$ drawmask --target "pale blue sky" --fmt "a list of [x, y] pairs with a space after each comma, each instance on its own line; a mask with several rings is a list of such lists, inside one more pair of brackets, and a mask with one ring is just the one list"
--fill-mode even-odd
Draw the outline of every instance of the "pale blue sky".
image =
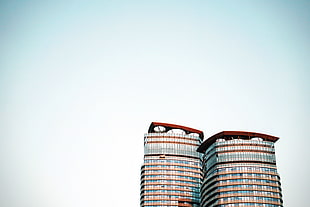
[[0, 1], [0, 165], [0, 204], [4, 207], [99, 207], [139, 206], [140, 168], [143, 161], [143, 136], [152, 121], [165, 122], [193, 127], [204, 131], [206, 138], [222, 130], [243, 130], [265, 133], [281, 137], [276, 144], [278, 167], [282, 180], [284, 206], [289, 207], [307, 207], [310, 168], [308, 131], [309, 127], [310, 27], [310, 1], [259, 0], [245, 1], [184, 1], [180, 0], [132, 1], [25, 1]]

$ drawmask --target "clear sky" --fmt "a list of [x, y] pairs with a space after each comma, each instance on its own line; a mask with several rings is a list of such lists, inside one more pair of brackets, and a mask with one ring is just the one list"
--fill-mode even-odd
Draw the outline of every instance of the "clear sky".
[[264, 133], [281, 137], [276, 144], [277, 165], [282, 180], [284, 207], [308, 207], [310, 164], [309, 144], [310, 102], [310, 1], [263, 0], [191, 1], [180, 0], [126, 1], [12, 0], [1, 0], [0, 6], [0, 206], [5, 207], [104, 207], [139, 206], [140, 181], [140, 167], [143, 161], [143, 137], [152, 121], [174, 123], [203, 130], [206, 138], [223, 130], [242, 130]]

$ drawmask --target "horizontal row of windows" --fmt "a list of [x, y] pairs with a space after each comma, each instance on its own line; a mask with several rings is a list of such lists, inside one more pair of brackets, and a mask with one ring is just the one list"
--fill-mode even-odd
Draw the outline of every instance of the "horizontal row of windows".
[[269, 141], [263, 141], [253, 140], [237, 139], [233, 139], [231, 140], [227, 140], [223, 141], [225, 140], [219, 142], [215, 142], [215, 143], [217, 146], [226, 145], [244, 144], [257, 145], [261, 145], [274, 146], [274, 143]]
[[180, 143], [175, 144], [177, 143], [150, 143], [145, 145], [145, 149], [167, 149], [184, 150], [189, 150], [196, 151], [197, 147], [197, 146], [190, 145], [183, 143], [178, 144]]
[[159, 137], [157, 136], [166, 137], [179, 137], [192, 138], [201, 140], [199, 136], [200, 135], [186, 134], [172, 133], [168, 133], [164, 132], [166, 133], [148, 133], [144, 135], [145, 139], [149, 137]]
[[165, 138], [159, 137], [161, 138], [149, 138], [145, 140], [145, 144], [146, 144], [150, 142], [156, 141], [157, 142], [177, 142], [188, 143], [198, 145], [200, 144], [200, 141], [198, 140], [187, 139], [177, 138]]
[[161, 175], [168, 174], [172, 175], [175, 174], [186, 175], [191, 176], [189, 175], [195, 176], [199, 176], [201, 175], [200, 172], [195, 172], [176, 170], [145, 170], [144, 172], [145, 176], [147, 174], [163, 174]]
[[240, 145], [236, 146], [219, 147], [215, 148], [215, 151], [219, 152], [224, 151], [242, 150], [247, 150], [264, 151], [273, 152], [275, 151], [274, 148], [270, 147], [255, 146], [251, 145], [253, 146], [245, 145]]
[[174, 169], [187, 169], [196, 170], [200, 170], [200, 168], [199, 167], [195, 167], [181, 166], [164, 165], [147, 165], [146, 167], [145, 165], [145, 170], [147, 170], [149, 168], [161, 168], [165, 169], [163, 168]]
[[226, 167], [215, 169], [211, 174], [219, 172], [227, 172], [240, 171], [249, 172], [253, 171], [258, 172], [256, 171], [271, 172], [276, 172], [278, 171], [274, 168], [261, 167], [249, 166], [239, 166], [237, 167]]
[[163, 156], [165, 159], [174, 160], [192, 161], [199, 161], [199, 159], [195, 158], [186, 157], [182, 156], [168, 155], [170, 154], [164, 154], [160, 155], [148, 155], [143, 158], [146, 160], [154, 159], [154, 160], [162, 157], [162, 155], [164, 155]]
[[266, 174], [254, 173], [233, 173], [231, 174], [226, 174], [218, 175], [218, 177], [225, 177], [240, 176], [259, 177], [270, 178], [268, 179], [273, 178], [277, 178], [277, 176], [273, 175]]
[[202, 179], [198, 178], [189, 176], [185, 176], [171, 175], [146, 175], [143, 177], [147, 178], [160, 179], [187, 179], [196, 181], [200, 181]]
[[236, 185], [227, 185], [218, 187], [214, 187], [214, 186], [209, 187], [209, 189], [205, 189], [205, 187], [203, 187], [202, 191], [208, 193], [209, 193], [211, 189], [211, 191], [219, 190], [234, 189], [238, 190], [241, 189], [250, 189], [262, 191], [281, 191], [281, 189], [280, 187], [272, 186], [251, 184], [240, 184]]
[[184, 191], [180, 190], [145, 190], [144, 193], [171, 193], [171, 194], [175, 193], [179, 193], [192, 195], [198, 197], [200, 196], [200, 193], [198, 192], [186, 191], [182, 190]]
[[217, 187], [217, 189], [222, 190], [220, 189], [235, 188], [240, 188], [238, 189], [243, 188], [251, 189], [268, 190], [279, 190], [279, 191], [281, 190], [280, 187], [273, 186], [261, 185], [254, 185], [244, 184], [241, 184], [237, 185], [229, 185]]
[[145, 186], [140, 190], [144, 191], [143, 190], [147, 191], [145, 190], [155, 189], [159, 189], [167, 191], [166, 189], [176, 189], [180, 190], [184, 189], [184, 191], [186, 190], [190, 190], [192, 192], [200, 192], [200, 188], [199, 188], [200, 186], [198, 185], [194, 187], [188, 186], [174, 185], [170, 185], [167, 184], [163, 185], [151, 185]]
[[279, 182], [277, 181], [268, 180], [260, 179], [227, 179], [229, 180], [224, 180], [216, 181], [221, 184], [225, 183], [234, 182], [239, 182], [248, 183], [252, 182], [267, 183], [272, 183], [276, 184]]
[[[171, 203], [175, 203], [179, 201], [174, 201], [174, 202], [170, 200], [146, 200], [142, 202], [147, 203], [160, 203], [164, 204], [169, 203], [167, 204]], [[194, 202], [199, 203], [200, 202], [199, 199], [191, 199], [191, 202]], [[184, 197], [177, 197], [181, 199]]]
[[274, 192], [263, 191], [247, 190], [238, 190], [234, 191], [226, 191], [217, 193], [220, 195], [233, 194], [251, 194], [258, 195], [273, 196], [278, 196], [281, 194]]
[[175, 198], [191, 199], [197, 199], [197, 200], [199, 199], [199, 195], [196, 197], [192, 196], [188, 196], [172, 195], [146, 195], [148, 196], [144, 196], [144, 200], [156, 199], [157, 200], [167, 200]]
[[[144, 153], [145, 155], [160, 154], [173, 154], [179, 156], [187, 156], [196, 158], [200, 158], [202, 155], [200, 153], [196, 152], [196, 149], [179, 149], [170, 147], [168, 148], [163, 147], [161, 148], [154, 147], [156, 148], [149, 147], [147, 148], [145, 148]], [[196, 148], [198, 147], [194, 146], [192, 146]], [[188, 146], [190, 145], [185, 145]]]
[[250, 196], [239, 196], [237, 197], [227, 197], [218, 199], [219, 202], [224, 201], [266, 201], [281, 202], [281, 199], [277, 198], [266, 197]]
[[151, 159], [149, 159], [144, 161], [144, 163], [173, 163], [184, 164], [188, 165], [199, 166], [201, 165], [199, 161], [193, 161], [193, 159], [189, 160], [191, 161], [180, 160], [164, 159], [160, 159], [156, 158], [154, 159], [149, 160]]
[[258, 203], [239, 203], [241, 204], [236, 203], [234, 204], [230, 204], [218, 205], [215, 206], [219, 207], [244, 207], [248, 206], [255, 207], [281, 207], [281, 205], [268, 204]]
[[[236, 176], [240, 177], [243, 176], [241, 177], [253, 178], [251, 177], [255, 178], [259, 178], [272, 179], [277, 179], [278, 177], [274, 175], [265, 174], [253, 173], [233, 173], [229, 174], [222, 174], [214, 176], [214, 178], [227, 178], [238, 177]], [[205, 179], [203, 180], [207, 180], [209, 179]]]
[[146, 184], [149, 183], [159, 182], [157, 183], [165, 183], [165, 184], [167, 183], [172, 184], [176, 183], [176, 184], [180, 183], [181, 184], [191, 184], [199, 186], [198, 185], [200, 186], [200, 182], [198, 180], [197, 182], [193, 181], [188, 181], [172, 180], [145, 180], [141, 182]]
[[243, 172], [248, 173], [246, 172], [251, 172], [269, 174], [277, 174], [277, 170], [274, 168], [262, 167], [250, 166], [239, 166], [235, 167], [225, 167], [219, 168], [217, 167], [212, 170], [209, 171], [206, 178], [208, 178], [212, 176], [217, 173], [222, 174], [227, 173]]
[[[155, 204], [151, 205], [146, 205], [146, 207], [174, 207], [178, 207], [178, 205], [177, 201], [173, 204], [175, 205], [170, 205], [168, 206], [167, 204], [165, 205], [153, 205]], [[170, 204], [172, 204], [171, 202]]]
[[266, 159], [266, 157], [270, 159], [275, 159], [275, 157], [274, 153], [262, 152], [250, 152], [242, 151], [238, 151], [236, 152], [218, 153], [217, 155], [220, 157], [234, 158], [238, 158], [249, 157], [259, 159]]
[[151, 205], [146, 205], [146, 207], [174, 207], [178, 207], [178, 203], [176, 202], [175, 201], [174, 205], [170, 205], [172, 204], [171, 202], [169, 206], [167, 204], [165, 205], [153, 205], [155, 204]]
[[276, 167], [272, 164], [261, 164], [249, 163], [245, 163], [235, 164], [231, 163], [229, 164], [219, 164], [218, 166], [219, 168], [232, 167], [261, 167], [274, 168]]

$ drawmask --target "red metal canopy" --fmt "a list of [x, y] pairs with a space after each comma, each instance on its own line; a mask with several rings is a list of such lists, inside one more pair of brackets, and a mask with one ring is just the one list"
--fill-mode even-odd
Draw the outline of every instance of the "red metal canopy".
[[218, 139], [223, 139], [227, 140], [236, 139], [249, 139], [257, 137], [257, 138], [261, 138], [266, 141], [276, 142], [279, 138], [280, 137], [277, 137], [265, 134], [253, 132], [237, 131], [223, 131], [221, 132], [216, 134], [210, 137], [201, 144], [197, 150], [199, 152], [204, 153], [208, 147], [209, 147]]
[[149, 128], [148, 133], [153, 133], [157, 132], [153, 129], [158, 126], [162, 126], [165, 127], [165, 131], [163, 132], [166, 132], [172, 129], [180, 129], [184, 130], [186, 134], [195, 133], [199, 134], [199, 136], [201, 139], [202, 140], [204, 136], [202, 131], [195, 129], [179, 125], [164, 123], [156, 122], [152, 122]]

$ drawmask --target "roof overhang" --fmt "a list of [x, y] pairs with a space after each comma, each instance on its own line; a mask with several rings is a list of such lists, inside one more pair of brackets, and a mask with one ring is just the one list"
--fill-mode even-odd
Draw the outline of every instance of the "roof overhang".
[[216, 134], [210, 137], [206, 140], [198, 147], [197, 151], [203, 153], [205, 152], [207, 148], [211, 146], [217, 139], [223, 139], [227, 140], [238, 139], [247, 139], [256, 138], [261, 138], [265, 141], [277, 142], [276, 141], [280, 138], [278, 137], [277, 137], [265, 134], [253, 132], [237, 131], [223, 131], [221, 132]]
[[202, 131], [188, 127], [183, 126], [179, 125], [165, 123], [157, 122], [152, 122], [149, 128], [148, 133], [158, 133], [154, 130], [156, 126], [161, 126], [165, 127], [166, 130], [163, 132], [166, 132], [172, 129], [179, 129], [183, 130], [186, 134], [195, 133], [199, 134], [200, 139], [201, 139], [202, 141], [204, 136]]

